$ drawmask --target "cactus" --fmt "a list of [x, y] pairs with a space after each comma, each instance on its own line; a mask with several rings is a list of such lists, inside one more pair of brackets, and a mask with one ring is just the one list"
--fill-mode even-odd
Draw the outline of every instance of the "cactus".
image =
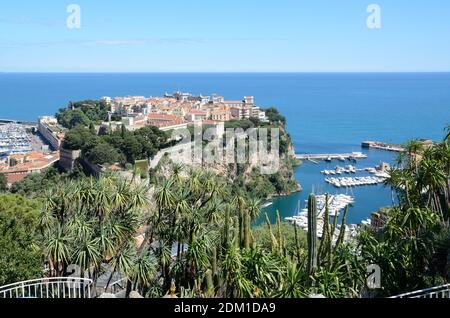
[[331, 231], [332, 232], [332, 236], [333, 238], [336, 228], [338, 219], [337, 214], [334, 218], [334, 220]]
[[344, 241], [345, 234], [346, 220], [348, 209], [348, 207], [347, 206], [344, 210], [344, 212], [341, 223], [340, 231], [338, 239], [335, 246], [335, 250], [337, 250], [339, 247]]
[[267, 224], [271, 238], [272, 244], [272, 252], [275, 253], [278, 249], [278, 243], [276, 238], [274, 234], [273, 233], [271, 224], [268, 216], [266, 212], [265, 214], [266, 224]]
[[247, 249], [249, 249], [251, 244], [251, 225], [250, 214], [248, 213], [244, 213], [244, 228], [243, 247]]
[[345, 208], [344, 213], [341, 224], [341, 229], [338, 238], [333, 249], [333, 240], [337, 228], [337, 224], [338, 218], [334, 217], [333, 223], [330, 227], [329, 220], [329, 197], [327, 193], [326, 200], [326, 205], [324, 219], [323, 235], [319, 249], [318, 262], [321, 266], [326, 264], [329, 267], [331, 267], [333, 263], [333, 259], [340, 245], [343, 243], [345, 234], [345, 226], [348, 207]]
[[234, 242], [237, 246], [238, 248], [240, 245], [240, 234], [239, 219], [238, 217], [234, 217], [233, 227], [234, 233], [233, 231], [234, 237]]
[[240, 247], [243, 247], [244, 243], [244, 235], [245, 217], [245, 213], [241, 208], [239, 211], [239, 225], [238, 223], [239, 231], [239, 242]]
[[321, 260], [323, 260], [327, 254], [330, 240], [329, 216], [329, 196], [330, 195], [326, 194], [325, 207], [325, 211], [323, 221], [323, 227], [322, 236], [318, 252], [318, 263], [321, 263]]
[[230, 209], [228, 208], [226, 208], [225, 215], [225, 222], [224, 231], [223, 244], [222, 248], [225, 250], [226, 250], [230, 241]]
[[250, 231], [251, 240], [251, 244], [253, 248], [256, 248], [256, 242], [255, 238], [253, 234], [253, 231]]
[[317, 239], [317, 205], [315, 195], [311, 194], [308, 200], [308, 234], [307, 238], [308, 244], [308, 261], [307, 268], [308, 274], [312, 275], [317, 269], [317, 243], [316, 245]]
[[206, 286], [206, 296], [209, 298], [213, 296], [214, 294], [214, 288], [213, 275], [213, 271], [210, 269], [208, 269], [205, 274]]

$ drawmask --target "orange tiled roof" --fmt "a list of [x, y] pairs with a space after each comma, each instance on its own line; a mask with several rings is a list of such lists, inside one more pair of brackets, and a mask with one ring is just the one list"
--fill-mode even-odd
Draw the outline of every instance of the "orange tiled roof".
[[[22, 180], [30, 173], [42, 170], [49, 167], [50, 165], [59, 160], [59, 151], [51, 154], [44, 154], [32, 152], [26, 155], [16, 155], [9, 157], [15, 160], [19, 162], [13, 166], [11, 166], [4, 164], [0, 164], [0, 173], [5, 174], [6, 178], [8, 184], [13, 184]], [[23, 158], [23, 162], [18, 161]]]
[[147, 116], [149, 120], [181, 120], [181, 118], [177, 116], [173, 115], [157, 113], [150, 113], [152, 114], [148, 114]]

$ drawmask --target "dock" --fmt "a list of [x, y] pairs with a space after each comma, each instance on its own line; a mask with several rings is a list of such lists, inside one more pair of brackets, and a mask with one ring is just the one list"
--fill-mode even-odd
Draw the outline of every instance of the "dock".
[[353, 153], [331, 154], [297, 154], [296, 153], [295, 158], [301, 160], [305, 160], [315, 162], [313, 161], [324, 160], [328, 161], [335, 160], [347, 160], [366, 159], [367, 157], [368, 156], [360, 152], [353, 152]]
[[365, 148], [370, 148], [382, 150], [397, 152], [403, 152], [406, 150], [400, 145], [390, 144], [381, 142], [373, 141], [363, 141], [362, 143], [362, 147]]
[[37, 122], [21, 120], [7, 119], [0, 119], [0, 125], [5, 124], [18, 124], [26, 126], [30, 126], [32, 127], [37, 126]]

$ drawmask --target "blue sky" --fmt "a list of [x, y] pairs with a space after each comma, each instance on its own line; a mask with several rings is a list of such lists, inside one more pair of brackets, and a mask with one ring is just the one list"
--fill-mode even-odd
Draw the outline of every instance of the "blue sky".
[[[93, 0], [10, 0], [0, 2], [0, 71], [7, 72], [233, 72], [344, 72], [450, 71], [450, 1], [446, 0], [258, 0], [129, 0], [125, 1]], [[373, 3], [381, 6], [382, 29], [367, 29], [367, 6]], [[67, 6], [73, 3], [81, 7], [81, 29], [67, 29]]]

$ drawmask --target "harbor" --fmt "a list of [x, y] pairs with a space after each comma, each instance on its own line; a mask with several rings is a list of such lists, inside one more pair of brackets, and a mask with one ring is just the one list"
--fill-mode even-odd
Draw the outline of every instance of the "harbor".
[[49, 148], [46, 141], [38, 134], [31, 132], [35, 129], [27, 125], [12, 121], [5, 124], [0, 123], [0, 159], [4, 160], [6, 157], [14, 155], [23, 155], [33, 151], [40, 152], [48, 152]]
[[344, 167], [337, 166], [334, 170], [322, 170], [321, 173], [325, 175], [334, 175], [351, 174], [355, 174], [361, 172], [366, 172], [371, 174], [374, 176], [347, 177], [329, 177], [325, 178], [326, 182], [338, 188], [343, 187], [352, 187], [357, 186], [376, 185], [382, 183], [389, 177], [388, 170], [390, 167], [387, 163], [382, 163], [376, 167], [370, 167], [359, 169], [351, 165]]
[[296, 154], [295, 157], [296, 159], [304, 161], [310, 161], [317, 164], [318, 162], [316, 161], [325, 161], [330, 162], [334, 160], [338, 160], [344, 162], [348, 160], [349, 161], [354, 161], [367, 158], [367, 155], [366, 155], [361, 152], [354, 152], [350, 153], [320, 154]]
[[26, 130], [25, 126], [15, 123], [9, 123], [4, 125], [0, 125], [0, 157], [5, 156], [17, 154], [23, 154], [32, 151], [31, 142], [32, 142], [30, 134]]
[[17, 124], [29, 127], [36, 127], [37, 125], [37, 123], [32, 121], [21, 120], [7, 119], [2, 119], [4, 118], [0, 119], [0, 125], [7, 124]]
[[333, 178], [326, 178], [325, 181], [330, 184], [338, 188], [345, 187], [363, 186], [372, 185], [376, 185], [382, 183], [386, 180], [386, 177], [374, 177], [370, 176], [368, 177], [359, 177], [351, 178], [353, 177]]
[[[355, 202], [355, 200], [353, 196], [342, 194], [337, 194], [335, 195], [329, 195], [328, 202], [328, 206], [330, 221], [340, 215], [341, 211]], [[324, 217], [326, 212], [326, 194], [316, 195], [317, 207], [317, 235], [320, 239], [323, 234]], [[285, 218], [285, 220], [292, 223], [306, 231], [308, 230], [308, 211], [306, 207], [304, 209], [300, 209], [300, 201], [297, 210], [294, 216]], [[356, 231], [358, 227], [356, 224], [350, 224], [345, 226], [345, 240], [355, 236], [357, 232]], [[340, 225], [336, 225], [337, 231], [335, 231], [333, 240], [336, 241], [341, 229]], [[307, 204], [307, 200], [305, 200], [305, 207]]]
[[397, 152], [404, 152], [405, 150], [403, 146], [402, 145], [392, 144], [385, 143], [376, 141], [363, 141], [362, 143], [362, 147], [365, 148], [369, 148], [381, 150]]
[[[316, 163], [306, 160], [295, 170], [296, 179], [300, 181], [304, 190], [286, 197], [274, 198], [272, 205], [263, 208], [268, 214], [271, 222], [276, 222], [276, 211], [280, 211], [280, 216], [285, 220], [298, 214], [298, 202], [304, 203], [310, 193], [337, 195], [342, 194], [351, 196], [355, 200], [349, 207], [347, 218], [347, 224], [360, 224], [367, 223], [368, 218], [381, 207], [392, 206], [392, 197], [389, 187], [384, 186], [381, 179], [376, 180], [376, 184], [370, 184], [369, 179], [349, 179], [339, 180], [340, 188], [326, 181], [325, 178], [348, 178], [387, 177], [383, 173], [387, 173], [390, 164], [394, 163], [396, 153], [391, 151], [384, 151], [376, 149], [360, 148], [364, 159], [344, 162], [340, 159], [335, 159], [334, 161], [320, 160]], [[345, 147], [330, 148], [330, 153], [340, 154], [358, 152], [357, 145], [350, 145]], [[260, 217], [256, 223], [260, 224], [264, 223], [264, 217]], [[313, 148], [309, 153], [313, 153], [317, 148]], [[338, 213], [340, 218], [343, 213]], [[319, 151], [315, 153], [323, 153]]]

